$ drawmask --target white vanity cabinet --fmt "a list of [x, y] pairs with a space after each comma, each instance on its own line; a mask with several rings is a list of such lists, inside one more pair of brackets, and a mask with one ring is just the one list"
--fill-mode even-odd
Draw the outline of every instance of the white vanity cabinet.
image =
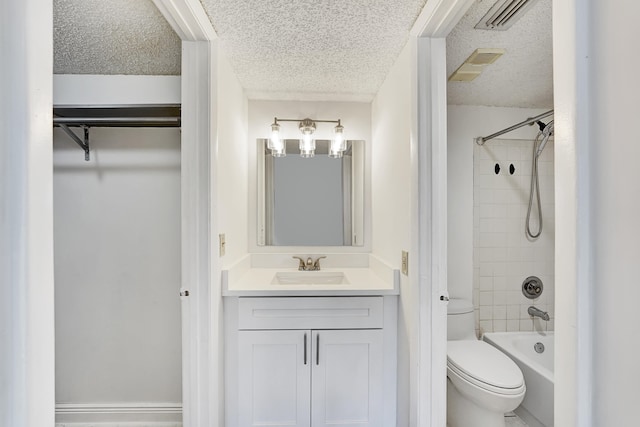
[[264, 331], [238, 331], [238, 380], [239, 402], [238, 410], [239, 426], [288, 426], [309, 427], [310, 395], [311, 380], [310, 373], [310, 331], [282, 331], [266, 330]]
[[314, 358], [311, 371], [312, 385], [311, 402], [311, 427], [339, 426], [382, 426], [383, 388], [383, 331], [379, 330], [335, 330], [313, 331], [312, 338]]
[[396, 379], [396, 310], [397, 298], [393, 296], [377, 297], [285, 297], [225, 298], [226, 321], [226, 425], [242, 427], [265, 426], [328, 427], [383, 427], [395, 424]]

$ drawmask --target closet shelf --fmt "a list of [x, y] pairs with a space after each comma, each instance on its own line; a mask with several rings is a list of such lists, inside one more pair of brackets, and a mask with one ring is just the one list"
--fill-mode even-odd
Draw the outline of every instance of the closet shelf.
[[[53, 126], [61, 128], [85, 153], [85, 161], [90, 160], [89, 128], [94, 127], [181, 127], [181, 108], [179, 104], [171, 104], [169, 105], [101, 106], [53, 106]], [[82, 139], [70, 127], [82, 127], [84, 135]]]

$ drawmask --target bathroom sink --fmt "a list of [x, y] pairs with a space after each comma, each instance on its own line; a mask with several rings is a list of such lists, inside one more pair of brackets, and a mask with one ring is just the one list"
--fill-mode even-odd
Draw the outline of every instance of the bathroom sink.
[[328, 272], [306, 271], [298, 271], [296, 272], [279, 272], [275, 274], [271, 283], [275, 285], [333, 285], [350, 284], [343, 272]]

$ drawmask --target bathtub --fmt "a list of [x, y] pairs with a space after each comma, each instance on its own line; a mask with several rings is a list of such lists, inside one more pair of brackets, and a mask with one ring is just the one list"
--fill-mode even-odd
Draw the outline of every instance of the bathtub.
[[[523, 372], [526, 388], [525, 398], [519, 407], [514, 411], [531, 427], [553, 427], [554, 397], [554, 337], [553, 332], [494, 332], [484, 334], [483, 340], [498, 348], [514, 360]], [[540, 347], [539, 342], [545, 347], [541, 353], [536, 352], [534, 346]]]

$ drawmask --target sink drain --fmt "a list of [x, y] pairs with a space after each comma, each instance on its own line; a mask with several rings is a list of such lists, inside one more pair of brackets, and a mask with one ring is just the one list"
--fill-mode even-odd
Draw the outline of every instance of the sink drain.
[[543, 353], [545, 349], [545, 347], [543, 343], [539, 342], [536, 342], [538, 343], [534, 344], [534, 350], [538, 353]]

